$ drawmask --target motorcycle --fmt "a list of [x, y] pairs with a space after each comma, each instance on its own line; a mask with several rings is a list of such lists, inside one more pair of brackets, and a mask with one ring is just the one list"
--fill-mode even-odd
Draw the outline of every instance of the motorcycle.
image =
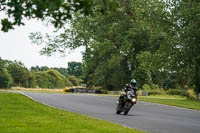
[[120, 114], [122, 111], [124, 115], [127, 115], [130, 110], [134, 105], [135, 103], [136, 105], [137, 100], [137, 96], [135, 95], [134, 90], [130, 90], [128, 91], [126, 92], [128, 93], [123, 92], [121, 93], [118, 101], [117, 100], [116, 114]]

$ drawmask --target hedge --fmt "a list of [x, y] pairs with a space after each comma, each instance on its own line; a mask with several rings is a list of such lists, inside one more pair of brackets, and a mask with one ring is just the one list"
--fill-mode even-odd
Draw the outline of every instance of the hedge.
[[175, 95], [186, 96], [187, 94], [187, 90], [175, 89], [169, 89], [169, 91], [168, 89], [166, 93], [169, 95]]

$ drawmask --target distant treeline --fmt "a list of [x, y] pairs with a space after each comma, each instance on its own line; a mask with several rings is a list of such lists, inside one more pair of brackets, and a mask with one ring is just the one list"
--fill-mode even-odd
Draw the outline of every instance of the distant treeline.
[[33, 88], [37, 87], [42, 88], [62, 88], [68, 86], [79, 86], [82, 81], [80, 77], [82, 76], [81, 63], [77, 62], [69, 62], [68, 64], [68, 68], [50, 68], [46, 66], [38, 67], [40, 66], [33, 67], [32, 66], [30, 70], [25, 67], [22, 62], [14, 61], [4, 60], [0, 58], [0, 88], [9, 88], [13, 86], [18, 86], [28, 88]]

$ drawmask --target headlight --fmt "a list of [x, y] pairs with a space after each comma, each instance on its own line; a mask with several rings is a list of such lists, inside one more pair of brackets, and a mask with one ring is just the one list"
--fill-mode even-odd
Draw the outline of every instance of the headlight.
[[136, 98], [132, 98], [132, 102], [136, 102]]

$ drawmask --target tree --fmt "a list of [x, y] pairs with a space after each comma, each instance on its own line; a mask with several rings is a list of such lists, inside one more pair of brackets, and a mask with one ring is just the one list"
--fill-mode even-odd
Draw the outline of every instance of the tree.
[[175, 18], [178, 43], [176, 46], [178, 50], [177, 49], [177, 54], [179, 58], [179, 66], [183, 66], [182, 67], [186, 73], [186, 74], [190, 75], [191, 79], [191, 85], [192, 83], [195, 87], [195, 91], [197, 95], [196, 100], [199, 100], [200, 86], [200, 16], [199, 18], [200, 12], [200, 1], [196, 0], [183, 0], [179, 1], [173, 1], [173, 6], [175, 7], [173, 11], [176, 17]]
[[49, 67], [45, 66], [41, 66], [40, 69], [40, 71], [45, 71], [49, 70]]
[[40, 66], [42, 67], [36, 66], [35, 67], [31, 67], [31, 71], [36, 71], [34, 72], [41, 71], [46, 71], [51, 68], [48, 67], [46, 66]]
[[[59, 36], [56, 36], [55, 39], [51, 39], [46, 42], [46, 46], [43, 51], [43, 53], [51, 54], [52, 52], [63, 51], [67, 48], [71, 48], [73, 49], [77, 47], [83, 46], [87, 47], [83, 57], [83, 68], [84, 79], [87, 84], [91, 86], [93, 85], [102, 86], [108, 89], [119, 89], [130, 80], [133, 75], [133, 78], [142, 77], [144, 73], [138, 73], [137, 77], [136, 77], [135, 72], [143, 71], [144, 69], [140, 69], [141, 64], [136, 57], [142, 52], [149, 51], [153, 54], [157, 54], [157, 50], [161, 48], [166, 44], [169, 21], [168, 17], [169, 13], [167, 9], [166, 3], [162, 1], [140, 0], [118, 0], [120, 8], [117, 11], [102, 15], [97, 13], [95, 15], [86, 17], [79, 14], [76, 14], [74, 18], [71, 22], [72, 28], [71, 30], [67, 30]], [[146, 71], [145, 69], [145, 74], [151, 79], [151, 74], [152, 74], [150, 70]], [[41, 38], [40, 34], [39, 36], [32, 37], [36, 39]], [[141, 82], [142, 85], [145, 82]]]
[[67, 77], [68, 76], [68, 72], [67, 68], [50, 68], [56, 70], [63, 75]]
[[13, 80], [11, 76], [6, 68], [0, 68], [0, 88], [10, 88], [13, 83]]
[[139, 54], [137, 54], [136, 59], [138, 60], [139, 64], [137, 69], [133, 71], [133, 74], [137, 79], [138, 84], [137, 85], [138, 87], [142, 87], [145, 84], [151, 85], [153, 84], [152, 75], [152, 62], [153, 62], [152, 60], [153, 54], [152, 54], [148, 51], [149, 52], [145, 51], [143, 52], [142, 52]]
[[73, 75], [77, 77], [80, 77], [82, 74], [82, 64], [79, 62], [68, 62], [68, 69], [67, 67], [68, 73], [69, 75]]
[[16, 62], [13, 62], [9, 63], [7, 68], [9, 72], [13, 78], [14, 82], [14, 85], [19, 86], [25, 87], [29, 87], [28, 82], [28, 78], [30, 74], [29, 73], [29, 72], [25, 66], [20, 62], [14, 61]]
[[49, 69], [51, 70], [37, 72], [35, 73], [36, 77], [37, 86], [41, 87], [42, 88], [63, 88], [67, 86], [72, 86], [72, 84], [69, 80], [69, 79], [64, 76], [57, 71], [55, 70]]
[[36, 72], [40, 71], [40, 67], [38, 66], [33, 67], [32, 65], [31, 70], [32, 72]]
[[36, 78], [36, 74], [33, 72], [29, 72], [28, 75], [27, 79], [28, 85], [27, 87], [30, 88], [35, 88], [37, 84], [36, 80], [37, 82]]
[[79, 12], [84, 15], [91, 15], [96, 11], [104, 13], [108, 10], [112, 10], [116, 8], [117, 7], [117, 3], [113, 0], [105, 0], [101, 1], [97, 0], [67, 0], [69, 1], [63, 0], [12, 0], [1, 0], [0, 3], [0, 11], [4, 11], [7, 16], [1, 20], [2, 27], [2, 31], [6, 32], [11, 29], [14, 29], [15, 24], [16, 25], [24, 25], [24, 21], [23, 18], [31, 19], [36, 18], [42, 20], [46, 20], [50, 22], [56, 27], [58, 28], [63, 26], [66, 22], [68, 20], [72, 18], [74, 12]]
[[[90, 40], [94, 40], [90, 44], [91, 51], [87, 57], [86, 71], [88, 74], [89, 79], [89, 83], [97, 85], [102, 85], [107, 88], [115, 88], [120, 89], [125, 83], [129, 82], [130, 78], [136, 78], [139, 82], [139, 84], [150, 83], [153, 68], [148, 69], [143, 67], [144, 61], [136, 58], [137, 56], [146, 51], [156, 55], [158, 50], [162, 48], [167, 42], [167, 34], [170, 28], [168, 16], [170, 15], [166, 9], [166, 3], [157, 1], [135, 1], [127, 0], [125, 1], [121, 1], [120, 5], [121, 9], [117, 12], [102, 16], [98, 16], [92, 19], [91, 18], [87, 19], [87, 24], [85, 23], [84, 25], [90, 26], [90, 21], [94, 26], [94, 28], [87, 28], [91, 30], [86, 32], [88, 35], [88, 32], [93, 35]], [[144, 63], [150, 63], [154, 61], [149, 60]], [[146, 75], [146, 78], [143, 76]]]

